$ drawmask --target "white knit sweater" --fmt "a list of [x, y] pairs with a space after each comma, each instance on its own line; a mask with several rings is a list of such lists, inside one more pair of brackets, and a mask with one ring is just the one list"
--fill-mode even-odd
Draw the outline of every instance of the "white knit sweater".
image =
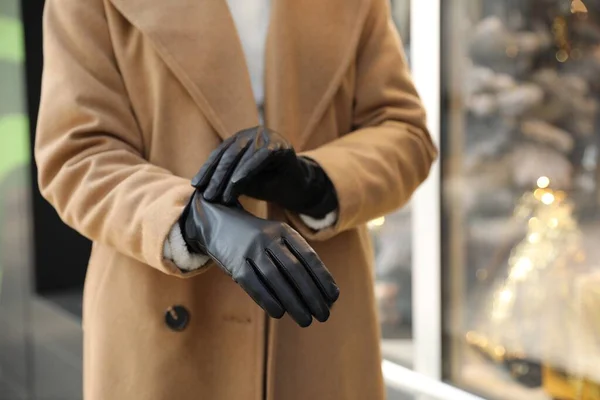
[[270, 0], [227, 0], [232, 17], [236, 26], [239, 38], [243, 49], [255, 99], [260, 111], [264, 103], [264, 81], [265, 59], [266, 40], [269, 26], [270, 12]]

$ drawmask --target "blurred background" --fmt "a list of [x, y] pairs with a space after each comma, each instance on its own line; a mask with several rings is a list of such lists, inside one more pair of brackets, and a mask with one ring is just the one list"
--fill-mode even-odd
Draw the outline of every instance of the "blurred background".
[[[432, 133], [441, 148], [441, 158], [428, 182], [405, 208], [368, 223], [376, 250], [375, 288], [381, 324], [383, 364], [390, 399], [600, 400], [600, 0], [412, 0], [391, 0], [393, 18], [415, 71], [415, 80], [429, 110]], [[62, 224], [50, 206], [38, 195], [32, 153], [42, 65], [41, 40], [42, 1], [0, 0], [0, 400], [73, 400], [81, 398], [82, 350], [81, 313], [82, 289], [90, 243]], [[437, 74], [433, 80], [423, 70]], [[436, 43], [430, 49], [421, 43]]]

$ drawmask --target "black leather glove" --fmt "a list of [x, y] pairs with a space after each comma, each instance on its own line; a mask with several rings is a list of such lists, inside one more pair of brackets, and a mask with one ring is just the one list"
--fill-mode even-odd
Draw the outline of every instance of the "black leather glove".
[[255, 127], [240, 132], [223, 142], [210, 156], [192, 182], [195, 187], [204, 193], [204, 198], [210, 201], [229, 205], [235, 203], [238, 195], [244, 195], [278, 204], [287, 210], [317, 218], [322, 218], [328, 213], [336, 209], [338, 205], [335, 189], [323, 169], [315, 162], [309, 159], [297, 156], [290, 143], [282, 135], [263, 127]]
[[320, 322], [326, 321], [330, 314], [330, 308], [339, 296], [339, 290], [332, 277], [315, 252], [298, 233], [285, 223], [260, 219], [246, 212], [240, 207], [230, 207], [207, 202], [197, 190], [180, 218], [180, 226], [184, 239], [192, 252], [207, 254], [251, 296], [253, 300], [273, 318], [281, 318], [286, 311], [302, 328], [311, 325], [313, 315]]

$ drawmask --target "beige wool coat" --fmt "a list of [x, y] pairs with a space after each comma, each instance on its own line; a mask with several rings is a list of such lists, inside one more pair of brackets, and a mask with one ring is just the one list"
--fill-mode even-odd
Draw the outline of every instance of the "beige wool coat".
[[[288, 317], [272, 321], [228, 276], [212, 264], [187, 274], [162, 257], [164, 241], [192, 192], [189, 181], [222, 139], [259, 122], [243, 51], [225, 0], [47, 0], [44, 19], [45, 68], [35, 150], [41, 191], [65, 222], [94, 242], [84, 292], [84, 391], [86, 400], [375, 400], [385, 398], [380, 365], [379, 334], [373, 291], [372, 251], [365, 223], [403, 205], [426, 176], [437, 153], [425, 126], [424, 111], [412, 83], [398, 35], [391, 22], [388, 0], [273, 0], [266, 55], [265, 110], [266, 125], [287, 137], [299, 151], [320, 163], [334, 183], [339, 199], [339, 217], [334, 226], [315, 233], [297, 217], [266, 203], [245, 198], [242, 202], [254, 215], [287, 221], [311, 243], [338, 282], [341, 293], [328, 322], [301, 329]], [[168, 317], [182, 324], [175, 330]]]

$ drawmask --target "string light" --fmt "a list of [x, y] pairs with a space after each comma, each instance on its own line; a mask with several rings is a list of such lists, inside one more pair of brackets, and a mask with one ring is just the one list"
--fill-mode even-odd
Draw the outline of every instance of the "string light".
[[500, 300], [504, 302], [507, 302], [511, 300], [513, 296], [513, 292], [510, 290], [506, 289], [501, 292], [500, 293]]
[[528, 236], [528, 241], [531, 243], [538, 243], [540, 240], [540, 234], [536, 232], [532, 233]]
[[555, 198], [554, 199], [554, 195], [551, 193], [544, 193], [541, 198], [541, 200], [544, 204], [549, 205], [553, 203]]
[[537, 179], [537, 184], [538, 188], [544, 189], [549, 187], [550, 183], [550, 179], [549, 178], [545, 176], [542, 176]]
[[383, 226], [385, 222], [385, 217], [379, 217], [368, 222], [367, 225], [369, 229], [374, 229]]

